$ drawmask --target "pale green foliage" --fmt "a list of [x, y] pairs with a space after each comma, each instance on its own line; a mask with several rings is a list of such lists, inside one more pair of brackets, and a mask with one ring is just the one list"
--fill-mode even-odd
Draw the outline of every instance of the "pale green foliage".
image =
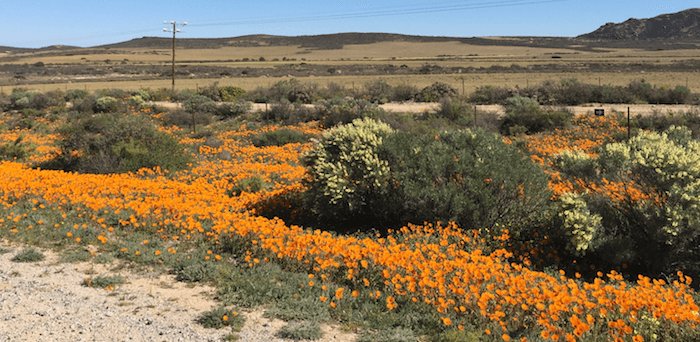
[[581, 178], [592, 177], [596, 175], [596, 164], [594, 159], [584, 152], [579, 150], [572, 151], [568, 150], [565, 150], [556, 156], [555, 161], [556, 166], [560, 168], [562, 172], [566, 173], [568, 175], [579, 177]]
[[598, 157], [598, 164], [600, 165], [601, 171], [607, 174], [620, 175], [630, 168], [631, 157], [630, 156], [630, 149], [628, 145], [624, 143], [612, 143], [604, 146], [601, 150]]
[[693, 235], [700, 235], [700, 180], [695, 180], [694, 182], [684, 186], [674, 185], [667, 193], [670, 202], [663, 208], [668, 219], [668, 223], [664, 228], [664, 232], [669, 235], [671, 241], [677, 238], [684, 239], [682, 232], [689, 229], [693, 230]]
[[95, 103], [95, 107], [94, 108], [95, 112], [115, 112], [117, 109], [118, 104], [118, 100], [116, 98], [109, 96], [104, 96], [98, 98]]
[[[634, 265], [639, 271], [654, 275], [672, 272], [679, 269], [693, 275], [700, 273], [700, 251], [697, 247], [700, 240], [700, 142], [693, 139], [687, 127], [672, 127], [662, 133], [642, 131], [627, 142], [609, 144], [600, 149], [596, 169], [598, 182], [605, 179], [627, 185], [647, 195], [648, 199], [627, 199], [621, 202], [594, 192], [581, 195], [580, 199], [564, 198], [560, 217], [565, 223], [567, 232], [577, 232], [570, 236], [575, 243], [577, 255], [585, 254], [600, 260], [610, 260], [613, 265]], [[588, 216], [601, 215], [600, 226], [592, 241], [585, 243], [590, 233], [574, 225], [580, 221], [586, 222]]]
[[692, 139], [689, 129], [677, 127], [672, 127], [664, 133], [648, 132], [643, 132], [629, 142], [631, 165], [634, 173], [642, 175], [648, 183], [655, 185], [657, 190], [663, 194], [666, 200], [663, 210], [667, 219], [667, 224], [662, 228], [671, 242], [683, 232], [689, 229], [694, 231], [693, 236], [699, 231], [700, 211], [698, 206], [700, 202], [700, 142]]
[[136, 108], [140, 108], [146, 104], [146, 100], [144, 100], [144, 98], [139, 95], [133, 95], [135, 96], [131, 96], [128, 100], [129, 105], [134, 107]]
[[564, 228], [569, 239], [569, 246], [573, 252], [580, 255], [584, 254], [588, 250], [595, 235], [600, 229], [602, 219], [599, 215], [591, 213], [585, 201], [581, 195], [568, 193], [561, 196], [559, 217], [562, 219]]
[[[387, 182], [389, 178], [389, 164], [378, 156], [378, 150], [384, 138], [393, 131], [387, 124], [366, 118], [355, 120], [349, 124], [338, 126], [325, 132], [319, 140], [315, 142], [315, 146], [304, 158], [310, 177], [308, 184], [318, 213], [340, 215], [359, 212], [373, 201], [377, 195], [385, 191], [388, 187]], [[323, 210], [317, 206], [326, 202], [330, 208]]]
[[686, 128], [671, 127], [667, 132], [660, 133], [644, 131], [629, 141], [630, 156], [633, 167], [644, 173], [648, 181], [655, 183], [663, 188], [669, 188], [673, 185], [684, 185], [700, 178], [700, 142], [689, 139], [689, 133]]

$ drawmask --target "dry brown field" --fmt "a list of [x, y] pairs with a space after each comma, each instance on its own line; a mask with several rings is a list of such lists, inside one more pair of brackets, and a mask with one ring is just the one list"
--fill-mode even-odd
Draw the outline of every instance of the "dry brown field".
[[[178, 69], [201, 66], [228, 68], [246, 68], [262, 70], [271, 70], [298, 65], [380, 67], [390, 65], [417, 69], [425, 65], [444, 67], [446, 72], [423, 74], [415, 72], [401, 74], [363, 75], [330, 74], [296, 77], [303, 82], [313, 82], [322, 86], [333, 82], [349, 87], [360, 87], [369, 80], [383, 79], [392, 84], [409, 84], [421, 87], [437, 81], [448, 83], [457, 89], [469, 92], [480, 86], [486, 85], [523, 87], [544, 81], [575, 78], [584, 82], [621, 85], [637, 79], [643, 79], [660, 86], [686, 85], [696, 92], [700, 92], [700, 69], [691, 67], [677, 68], [678, 63], [694, 63], [700, 60], [700, 49], [648, 50], [625, 48], [598, 48], [582, 51], [576, 44], [565, 48], [534, 47], [505, 45], [475, 45], [455, 42], [387, 42], [368, 44], [346, 45], [340, 49], [313, 49], [296, 46], [229, 47], [206, 49], [177, 49]], [[122, 68], [151, 66], [163, 68], [169, 65], [171, 56], [169, 49], [125, 48], [105, 50], [67, 50], [59, 52], [0, 53], [0, 64], [8, 67], [32, 65], [40, 62], [46, 66], [109, 70], [117, 66]], [[81, 74], [56, 77], [30, 77], [15, 79], [0, 75], [0, 90], [7, 92], [19, 86], [41, 90], [122, 88], [126, 89], [170, 87], [169, 75]], [[234, 85], [247, 89], [268, 86], [288, 77], [280, 76], [251, 76], [203, 77], [192, 75], [179, 77], [177, 88], [196, 88], [216, 82], [222, 85]], [[601, 71], [589, 65], [603, 65], [605, 69]], [[493, 68], [481, 72], [479, 68]], [[493, 69], [494, 65], [505, 69]], [[514, 65], [522, 68], [513, 70]]]

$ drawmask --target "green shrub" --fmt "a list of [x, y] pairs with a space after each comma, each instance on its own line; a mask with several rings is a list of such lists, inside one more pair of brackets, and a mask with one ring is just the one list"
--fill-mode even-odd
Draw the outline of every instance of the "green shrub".
[[297, 130], [286, 128], [281, 128], [276, 130], [263, 132], [256, 135], [251, 138], [251, 142], [255, 147], [276, 146], [281, 146], [292, 143], [303, 143], [309, 140], [310, 136]]
[[338, 98], [321, 102], [317, 106], [318, 113], [317, 114], [321, 119], [323, 127], [332, 127], [339, 124], [347, 124], [357, 119], [368, 118], [376, 118], [385, 112], [374, 103], [365, 100], [357, 99], [342, 99]]
[[149, 168], [158, 166], [164, 169], [173, 170], [185, 167], [191, 158], [179, 144], [175, 138], [163, 132], [158, 131], [152, 122], [142, 116], [123, 114], [97, 114], [95, 115], [81, 115], [68, 122], [59, 130], [61, 137], [59, 144], [61, 151], [60, 157], [46, 165], [47, 168], [58, 168], [66, 170], [90, 173], [113, 173], [135, 171], [141, 168]]
[[15, 88], [10, 95], [8, 109], [14, 109], [18, 110], [27, 109], [43, 110], [52, 106], [63, 106], [65, 103], [63, 93], [58, 91], [47, 93], [43, 93], [35, 91], [32, 91], [20, 88]]
[[94, 105], [93, 110], [96, 113], [113, 113], [119, 111], [121, 106], [120, 101], [116, 98], [109, 96], [103, 96], [97, 98]]
[[79, 113], [93, 113], [95, 110], [96, 102], [97, 98], [93, 95], [89, 94], [84, 97], [80, 98], [76, 98], [73, 102], [73, 109]]
[[218, 82], [215, 82], [207, 86], [197, 89], [197, 93], [198, 95], [206, 97], [212, 101], [218, 102], [221, 101], [221, 98], [218, 85]]
[[[631, 123], [632, 127], [641, 129], [658, 131], [659, 132], [666, 130], [672, 126], [684, 126], [688, 128], [692, 131], [695, 138], [700, 138], [700, 111], [695, 110], [693, 111], [669, 113], [655, 112], [650, 115], [637, 115], [631, 119]], [[620, 118], [621, 124], [626, 125], [626, 116], [621, 116]]]
[[436, 114], [440, 117], [445, 118], [449, 120], [455, 121], [459, 119], [464, 119], [470, 113], [472, 113], [471, 106], [463, 100], [448, 98], [450, 97], [445, 97], [440, 99], [440, 106]]
[[382, 154], [388, 161], [396, 189], [391, 192], [394, 197], [391, 201], [393, 207], [384, 208], [384, 212], [402, 213], [400, 219], [404, 222], [421, 223], [425, 221], [455, 221], [463, 228], [492, 228], [498, 225], [510, 228], [516, 237], [526, 229], [547, 219], [546, 211], [549, 200], [549, 191], [547, 187], [547, 177], [542, 170], [516, 148], [503, 142], [500, 136], [480, 130], [463, 130], [431, 135], [416, 136], [408, 133], [398, 133], [387, 137], [382, 146]]
[[142, 98], [142, 97], [138, 95], [130, 96], [127, 102], [129, 106], [134, 108], [139, 109], [145, 106], [147, 101]]
[[7, 160], [11, 161], [16, 160], [22, 160], [26, 158], [29, 154], [28, 148], [26, 146], [22, 141], [23, 139], [21, 135], [14, 142], [10, 142], [2, 144], [0, 144], [0, 160]]
[[400, 102], [413, 100], [419, 91], [415, 86], [406, 84], [401, 84], [394, 87], [392, 91], [391, 101], [395, 101]]
[[190, 128], [194, 125], [198, 126], [203, 125], [207, 125], [214, 121], [214, 117], [210, 113], [204, 112], [191, 112], [180, 110], [173, 110], [175, 111], [170, 111], [164, 114], [161, 119], [165, 126], [169, 126], [174, 125], [180, 127], [190, 127]]
[[598, 181], [615, 181], [635, 189], [643, 194], [617, 199], [595, 192], [562, 196], [559, 218], [570, 246], [576, 246], [573, 250], [581, 264], [589, 263], [596, 264], [597, 268], [620, 268], [625, 266], [630, 274], [640, 273], [652, 276], [673, 273], [679, 269], [693, 276], [700, 275], [700, 251], [696, 248], [700, 243], [700, 151], [700, 142], [693, 139], [689, 130], [681, 127], [672, 127], [662, 133], [643, 131], [628, 142], [609, 144], [603, 147], [594, 163]]
[[239, 87], [231, 86], [225, 86], [219, 88], [219, 94], [222, 102], [238, 102], [245, 96], [246, 92], [245, 90]]
[[217, 104], [213, 100], [208, 97], [201, 95], [194, 95], [184, 101], [183, 106], [186, 112], [195, 113], [207, 113], [211, 114], [217, 112]]
[[338, 83], [333, 82], [329, 82], [324, 89], [320, 89], [319, 97], [325, 99], [339, 98], [348, 96], [352, 96], [352, 89], [347, 89], [342, 85]]
[[364, 87], [365, 91], [364, 98], [370, 102], [374, 103], [383, 104], [389, 102], [392, 97], [393, 89], [392, 91], [392, 86], [383, 80], [373, 80], [365, 83]]
[[555, 103], [563, 105], [577, 105], [593, 101], [593, 86], [582, 83], [575, 79], [565, 79], [560, 81], [560, 83], [556, 90], [555, 97]]
[[503, 104], [509, 98], [514, 97], [514, 91], [510, 89], [504, 87], [486, 86], [479, 86], [470, 96], [469, 101], [473, 103], [480, 104]]
[[155, 101], [154, 97], [151, 90], [146, 88], [142, 88], [130, 94], [133, 96], [137, 96], [144, 100], [145, 101]]
[[594, 159], [584, 152], [580, 151], [573, 151], [565, 150], [556, 156], [554, 163], [560, 170], [569, 176], [580, 178], [586, 178], [590, 179], [596, 176], [597, 171], [596, 170], [597, 165]]
[[183, 103], [191, 98], [199, 95], [195, 90], [189, 89], [184, 89], [174, 92], [170, 89], [162, 89], [163, 95], [167, 95], [170, 100], [174, 102], [178, 102]]
[[272, 104], [268, 110], [261, 113], [261, 119], [265, 121], [275, 122], [285, 124], [296, 124], [296, 123], [312, 121], [318, 119], [318, 115], [316, 109], [302, 104], [296, 103], [293, 104], [288, 101], [284, 101]]
[[540, 106], [538, 102], [533, 99], [524, 97], [516, 96], [506, 100], [505, 108], [506, 114], [501, 125], [501, 132], [505, 134], [509, 134], [512, 126], [524, 126], [529, 134], [566, 127], [570, 125], [573, 117], [571, 113], [565, 111], [543, 110]]
[[127, 99], [131, 94], [126, 90], [117, 88], [112, 88], [108, 89], [103, 89], [95, 91], [96, 98], [97, 97], [112, 97], [116, 99], [123, 100]]
[[284, 339], [299, 340], [319, 340], [323, 335], [320, 326], [317, 322], [290, 322], [279, 330], [276, 335], [277, 336]]
[[249, 102], [243, 101], [239, 101], [235, 102], [225, 102], [218, 105], [215, 114], [225, 119], [237, 117], [243, 115], [247, 113], [251, 110], [252, 106]]
[[263, 92], [265, 98], [273, 102], [286, 101], [293, 103], [311, 104], [314, 101], [317, 91], [316, 87], [312, 85], [305, 85], [295, 79], [286, 80], [280, 81], [273, 85], [267, 92]]
[[235, 331], [240, 331], [245, 321], [243, 317], [236, 312], [223, 307], [219, 307], [207, 312], [201, 314], [196, 321], [205, 328], [212, 329], [219, 329], [225, 327], [231, 327]]
[[238, 181], [228, 193], [230, 197], [237, 196], [244, 192], [250, 193], [254, 193], [259, 192], [265, 189], [270, 189], [271, 185], [264, 181], [261, 177], [255, 176], [250, 176], [252, 177], [245, 178]]
[[683, 86], [678, 86], [670, 88], [662, 87], [657, 87], [642, 80], [636, 80], [631, 82], [626, 86], [600, 85], [586, 84], [574, 79], [564, 79], [558, 82], [546, 81], [539, 85], [530, 86], [525, 88], [514, 88], [487, 86], [479, 87], [470, 97], [470, 101], [481, 104], [504, 104], [508, 98], [515, 96], [529, 97], [537, 100], [542, 105], [577, 105], [585, 103], [646, 103], [669, 104], [692, 103], [694, 96], [688, 88]]
[[187, 259], [179, 262], [173, 267], [172, 272], [174, 274], [177, 281], [193, 283], [194, 282], [202, 282], [211, 279], [214, 273], [214, 268], [211, 263], [198, 259]]
[[352, 123], [335, 127], [324, 132], [322, 136], [315, 144], [314, 148], [303, 157], [303, 162], [309, 173], [309, 178], [306, 182], [309, 188], [307, 192], [311, 209], [319, 218], [342, 221], [356, 215], [366, 214], [373, 207], [378, 205], [388, 190], [389, 172], [389, 164], [378, 156], [378, 152], [384, 138], [392, 132], [391, 128], [386, 124], [369, 119], [356, 119]]
[[439, 101], [444, 98], [449, 97], [453, 97], [457, 95], [457, 90], [445, 83], [440, 82], [436, 82], [429, 86], [424, 88], [414, 97], [417, 102], [435, 102]]
[[14, 262], [25, 263], [38, 262], [44, 260], [45, 256], [39, 251], [33, 248], [26, 248], [17, 253], [17, 254], [10, 260]]
[[88, 96], [89, 94], [86, 90], [78, 89], [71, 89], [66, 92], [64, 97], [65, 101], [68, 101], [74, 103], [79, 100], [81, 100]]

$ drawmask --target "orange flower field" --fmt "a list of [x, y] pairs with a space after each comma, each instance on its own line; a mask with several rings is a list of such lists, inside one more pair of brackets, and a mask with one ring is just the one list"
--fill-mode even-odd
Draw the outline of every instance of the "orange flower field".
[[[253, 267], [262, 262], [276, 262], [311, 276], [310, 286], [330, 286], [319, 304], [333, 307], [367, 297], [385, 303], [387, 310], [397, 310], [409, 302], [421, 302], [433, 307], [439, 314], [446, 329], [463, 329], [468, 316], [481, 316], [487, 334], [507, 341], [525, 331], [536, 331], [539, 338], [553, 341], [592, 338], [642, 341], [645, 327], [697, 329], [700, 322], [699, 307], [695, 301], [690, 278], [678, 273], [678, 280], [669, 283], [640, 276], [634, 285], [615, 272], [603, 274], [589, 283], [579, 279], [577, 275], [555, 274], [532, 270], [527, 259], [517, 263], [509, 251], [502, 249], [486, 255], [480, 248], [484, 239], [475, 231], [463, 230], [451, 224], [409, 225], [381, 237], [362, 237], [338, 235], [287, 224], [282, 219], [259, 216], [254, 207], [278, 195], [301, 189], [305, 171], [299, 160], [309, 144], [288, 144], [283, 146], [255, 147], [246, 138], [262, 131], [242, 127], [216, 135], [221, 142], [219, 147], [206, 146], [203, 139], [182, 139], [196, 151], [196, 162], [187, 170], [171, 174], [152, 169], [130, 174], [94, 175], [35, 169], [17, 162], [1, 162], [0, 167], [0, 205], [8, 209], [20, 203], [29, 203], [36, 208], [51, 207], [63, 211], [76, 211], [91, 222], [86, 226], [65, 227], [60, 223], [48, 228], [69, 231], [64, 238], [78, 244], [120, 244], [118, 231], [142, 231], [155, 233], [167, 249], [158, 257], [179, 252], [179, 243], [184, 240], [207, 239], [213, 244], [228, 239], [242, 241], [247, 248], [245, 260]], [[590, 153], [623, 129], [608, 119], [579, 119], [588, 121], [569, 131], [532, 137], [527, 143], [535, 160], [546, 166], [550, 157], [564, 149], [579, 149]], [[607, 182], [600, 184], [567, 181], [550, 174], [554, 195], [582, 188], [607, 193], [611, 198], [645, 200], [651, 198], [634, 187]], [[232, 195], [230, 191], [238, 181], [257, 175], [272, 186], [260, 192]], [[30, 161], [46, 160], [56, 150], [49, 147], [55, 136], [31, 137], [38, 147]], [[46, 224], [26, 214], [0, 217], [0, 225], [11, 232], [19, 220], [36, 220], [36, 225]], [[311, 134], [318, 134], [321, 130], [312, 125], [290, 127]], [[13, 141], [19, 133], [11, 132], [0, 135], [2, 141]], [[267, 126], [261, 130], [275, 130], [277, 126]], [[141, 253], [137, 251], [122, 250], [126, 253]], [[99, 233], [85, 234], [88, 229]], [[498, 239], [508, 240], [505, 234]]]

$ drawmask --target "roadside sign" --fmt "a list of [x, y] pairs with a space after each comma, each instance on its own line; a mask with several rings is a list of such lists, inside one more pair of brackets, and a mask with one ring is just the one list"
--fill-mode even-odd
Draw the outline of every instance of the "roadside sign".
[[595, 116], [604, 116], [605, 114], [605, 113], [604, 109], [600, 109], [596, 108], [595, 110], [594, 108], [594, 112]]

